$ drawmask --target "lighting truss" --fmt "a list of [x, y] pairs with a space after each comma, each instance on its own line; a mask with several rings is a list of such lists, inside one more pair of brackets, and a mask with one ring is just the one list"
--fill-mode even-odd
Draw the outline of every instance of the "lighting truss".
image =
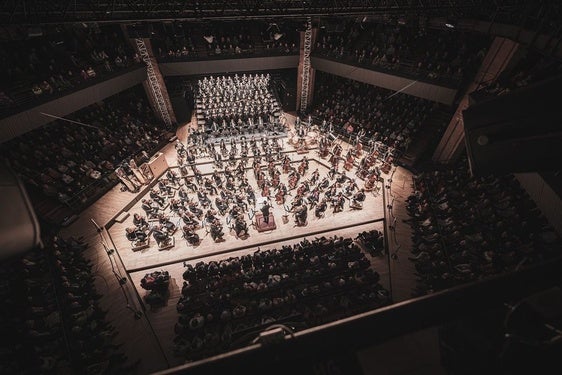
[[308, 104], [308, 96], [309, 92], [311, 67], [310, 56], [311, 51], [312, 47], [312, 22], [310, 16], [307, 20], [305, 34], [304, 32], [303, 55], [303, 62], [302, 77], [300, 111], [306, 111]]
[[152, 61], [145, 44], [144, 40], [140, 38], [136, 38], [135, 41], [141, 59], [145, 62], [147, 69], [148, 82], [154, 99], [161, 117], [161, 118], [169, 128], [172, 124], [170, 115], [160, 87], [159, 81], [153, 66]]

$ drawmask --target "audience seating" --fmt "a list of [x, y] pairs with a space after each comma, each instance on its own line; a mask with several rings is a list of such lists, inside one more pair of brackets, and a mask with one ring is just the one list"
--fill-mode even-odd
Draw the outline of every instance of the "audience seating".
[[129, 162], [131, 158], [135, 158], [144, 151], [146, 155], [151, 155], [166, 141], [165, 132], [153, 114], [146, 100], [139, 95], [141, 88], [137, 87], [106, 100], [101, 104], [95, 104], [69, 116], [73, 120], [94, 126], [90, 127], [72, 124], [58, 120], [32, 131], [1, 145], [1, 153], [25, 182], [39, 190], [46, 196], [56, 198], [61, 202], [75, 208], [82, 207], [90, 203], [117, 181], [113, 171], [121, 164]]
[[458, 86], [466, 73], [472, 71], [483, 58], [489, 41], [488, 37], [472, 33], [464, 33], [459, 31], [427, 29], [409, 25], [405, 26], [393, 24], [386, 24], [370, 22], [358, 22], [353, 20], [345, 22], [340, 32], [330, 32], [329, 27], [321, 28], [317, 37], [313, 53], [322, 56], [348, 62], [355, 65], [360, 65], [375, 70], [380, 70], [395, 74], [403, 74], [431, 81]]
[[299, 54], [299, 34], [296, 29], [282, 24], [278, 25], [259, 21], [237, 21], [235, 22], [211, 22], [203, 25], [186, 22], [177, 22], [173, 24], [163, 24], [155, 25], [152, 40], [155, 55], [163, 62], [170, 61], [178, 61], [229, 58], [240, 58], [265, 55]]
[[316, 76], [316, 92], [312, 109], [313, 116], [319, 121], [326, 121], [332, 124], [334, 132], [348, 138], [353, 138], [358, 134], [362, 134], [362, 142], [381, 142], [387, 146], [403, 151], [407, 149], [413, 137], [433, 108], [430, 101], [405, 94], [394, 94], [389, 90], [328, 74], [318, 72]]
[[534, 203], [512, 175], [481, 177], [477, 178], [471, 177], [464, 161], [457, 168], [430, 170], [414, 177], [415, 193], [407, 199], [407, 207], [410, 213], [413, 236], [412, 260], [415, 264], [419, 283], [415, 294], [426, 294], [456, 285], [478, 280], [488, 276], [511, 271], [548, 259], [560, 250], [561, 241]]
[[19, 108], [31, 106], [79, 88], [114, 72], [126, 69], [141, 62], [139, 57], [127, 43], [118, 25], [103, 25], [89, 24], [86, 28], [83, 24], [71, 25], [43, 26], [43, 36], [29, 38], [25, 35], [20, 35], [21, 39], [2, 43], [0, 49], [1, 82], [0, 87], [0, 114], [6, 115], [15, 111]]
[[328, 238], [322, 237], [310, 241], [306, 239], [295, 245], [264, 251], [258, 250], [252, 254], [215, 261], [186, 265], [182, 294], [176, 306], [180, 316], [175, 328], [176, 337], [174, 341], [177, 355], [191, 360], [226, 351], [247, 344], [269, 325], [281, 323], [292, 327], [296, 330], [324, 323], [386, 305], [391, 302], [388, 292], [379, 283], [379, 274], [370, 268], [370, 263], [352, 239], [339, 237]]
[[0, 293], [4, 304], [1, 314], [4, 337], [1, 350], [0, 373], [29, 374], [96, 373], [113, 374], [130, 373], [132, 368], [126, 365], [127, 358], [119, 351], [119, 345], [115, 345], [113, 341], [117, 333], [114, 328], [104, 319], [106, 312], [101, 309], [98, 302], [100, 297], [93, 284], [92, 264], [82, 255], [87, 246], [79, 240], [70, 238], [66, 240], [59, 237], [50, 237], [44, 240], [45, 248], [33, 250], [18, 258], [3, 261], [0, 265], [1, 281]]

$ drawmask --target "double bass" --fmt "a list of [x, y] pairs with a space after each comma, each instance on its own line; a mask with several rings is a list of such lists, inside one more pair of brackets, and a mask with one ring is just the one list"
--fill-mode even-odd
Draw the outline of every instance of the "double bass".
[[344, 169], [348, 171], [350, 171], [353, 167], [355, 159], [350, 149], [347, 154], [346, 156], [346, 160], [344, 165]]
[[377, 181], [378, 181], [378, 177], [376, 173], [371, 173], [367, 178], [367, 179], [364, 186], [366, 192], [367, 191], [372, 191], [376, 185]]
[[320, 138], [318, 150], [319, 155], [321, 158], [325, 158], [328, 156], [329, 152], [329, 145], [327, 140], [325, 137], [321, 137], [323, 138]]
[[284, 189], [278, 189], [277, 193], [275, 195], [276, 204], [281, 205], [285, 203], [285, 198], [286, 192], [285, 194]]
[[262, 185], [261, 196], [264, 197], [268, 197], [270, 196], [270, 192], [269, 183], [266, 179], [266, 181], [264, 181]]
[[299, 175], [298, 177], [297, 173], [293, 173], [289, 178], [289, 189], [295, 189], [299, 179]]
[[289, 173], [291, 165], [289, 157], [285, 155], [285, 158], [283, 159], [282, 170], [285, 174]]

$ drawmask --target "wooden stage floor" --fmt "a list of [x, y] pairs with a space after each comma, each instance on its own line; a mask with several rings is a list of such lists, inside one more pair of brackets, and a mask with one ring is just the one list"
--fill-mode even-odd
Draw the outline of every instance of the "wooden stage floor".
[[[382, 194], [368, 193], [362, 210], [354, 210], [349, 207], [349, 200], [347, 200], [343, 212], [333, 213], [329, 206], [323, 218], [316, 218], [313, 210], [309, 210], [307, 226], [297, 227], [290, 212], [286, 224], [281, 216], [288, 214], [282, 206], [276, 204], [274, 199], [271, 200], [273, 214], [277, 228], [271, 231], [259, 232], [251, 226], [249, 230], [249, 237], [245, 239], [236, 238], [234, 231], [229, 231], [225, 217], [219, 216], [224, 227], [224, 242], [215, 243], [202, 227], [196, 231], [202, 240], [198, 246], [189, 245], [181, 234], [181, 229], [177, 230], [173, 236], [175, 240], [175, 246], [165, 250], [159, 250], [153, 237], [150, 242], [151, 246], [142, 250], [132, 251], [130, 242], [125, 238], [125, 228], [134, 226], [132, 222], [134, 213], [145, 214], [141, 207], [141, 201], [144, 196], [137, 197], [136, 203], [128, 210], [129, 216], [122, 222], [115, 222], [107, 229], [116, 250], [128, 272], [133, 272], [149, 268], [159, 267], [176, 262], [205, 257], [210, 255], [244, 249], [255, 249], [256, 247], [289, 239], [310, 236], [318, 236], [330, 231], [376, 221], [384, 220], [384, 204]], [[324, 165], [325, 161], [310, 159], [310, 167], [306, 175], [302, 177], [301, 181], [310, 176], [314, 170], [318, 168], [321, 178], [327, 174], [328, 168]], [[180, 218], [168, 209], [164, 211], [169, 214], [170, 220], [180, 228], [183, 224]], [[255, 188], [257, 197], [259, 197], [257, 185], [250, 167], [247, 173], [249, 183]], [[292, 151], [289, 155], [297, 163], [303, 158]], [[287, 184], [287, 174], [282, 174], [281, 181]], [[362, 180], [356, 179], [360, 189], [363, 184]], [[293, 196], [287, 196], [287, 206]], [[196, 194], [190, 193], [190, 197], [197, 199]], [[212, 202], [216, 196], [209, 196]], [[147, 199], [150, 193], [146, 192]], [[205, 168], [201, 167], [203, 174]]]

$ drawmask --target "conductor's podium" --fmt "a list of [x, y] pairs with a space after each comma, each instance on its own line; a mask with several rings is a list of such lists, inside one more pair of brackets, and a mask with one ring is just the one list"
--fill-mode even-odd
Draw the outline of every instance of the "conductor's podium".
[[261, 212], [257, 212], [255, 216], [255, 225], [256, 229], [258, 232], [271, 231], [276, 229], [276, 225], [274, 217], [272, 213], [269, 214], [269, 221], [267, 224], [264, 220], [264, 216]]

